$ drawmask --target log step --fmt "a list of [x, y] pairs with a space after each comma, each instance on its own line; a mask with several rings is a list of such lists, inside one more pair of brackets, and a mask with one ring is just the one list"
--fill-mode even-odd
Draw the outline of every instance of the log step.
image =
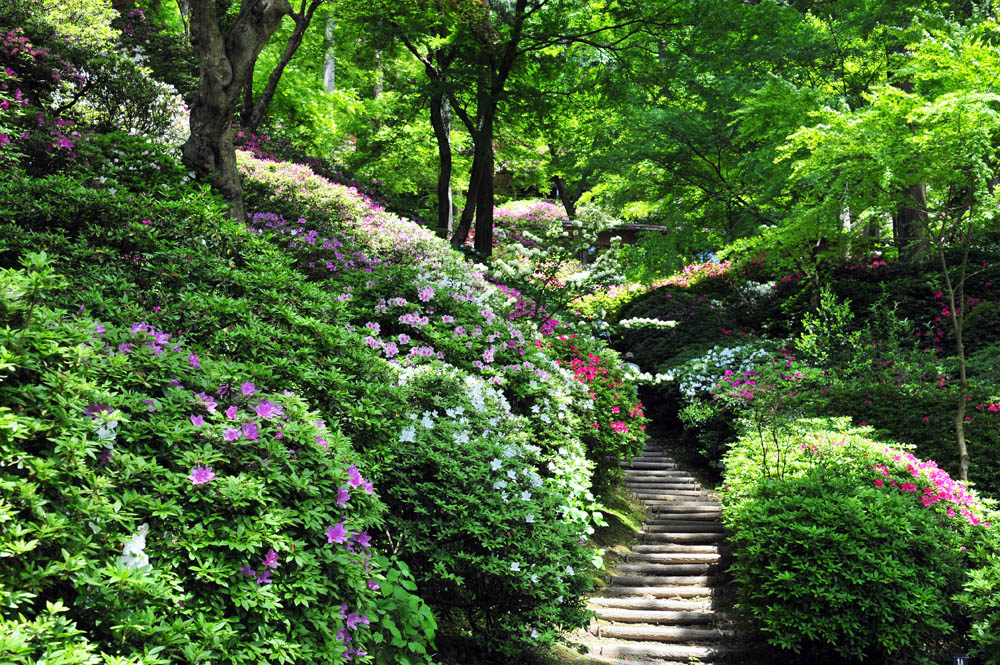
[[601, 621], [627, 623], [640, 623], [660, 626], [667, 625], [693, 625], [697, 624], [704, 625], [711, 624], [714, 620], [714, 616], [711, 612], [699, 611], [647, 610], [640, 610], [620, 608], [599, 608], [597, 612], [597, 619]]
[[655, 563], [668, 563], [672, 564], [687, 563], [715, 564], [719, 562], [721, 557], [718, 553], [686, 552], [659, 552], [655, 553], [629, 553], [624, 556], [624, 563], [640, 562]]
[[651, 476], [654, 477], [668, 479], [680, 478], [696, 480], [683, 470], [658, 470], [654, 471], [632, 470], [625, 469], [626, 476], [633, 475], [637, 478], [642, 478]]
[[604, 625], [592, 627], [591, 631], [600, 636], [616, 639], [649, 641], [656, 642], [716, 642], [732, 636], [732, 632], [715, 629], [677, 628], [672, 627], [647, 625]]
[[694, 612], [703, 611], [708, 612], [711, 608], [711, 603], [706, 601], [674, 598], [647, 598], [635, 596], [620, 596], [618, 597], [595, 597], [590, 599], [589, 604], [590, 608], [615, 608], [637, 610], [675, 611]]
[[620, 597], [624, 596], [650, 598], [707, 598], [712, 596], [713, 590], [709, 587], [700, 584], [679, 586], [669, 585], [642, 586], [626, 585], [612, 585], [604, 588], [601, 592], [607, 597]]
[[723, 541], [726, 537], [724, 533], [713, 533], [704, 532], [700, 533], [649, 533], [640, 535], [643, 543], [660, 542], [693, 543], [706, 543]]
[[702, 575], [707, 573], [712, 564], [703, 562], [691, 563], [661, 563], [637, 562], [617, 565], [614, 569], [616, 573], [621, 573], [635, 575], [659, 576], [688, 575]]
[[648, 553], [704, 553], [719, 554], [719, 548], [715, 545], [691, 545], [667, 543], [661, 543], [659, 544], [637, 544], [632, 546], [631, 551], [627, 556], [632, 556], [633, 553], [637, 554]]
[[675, 488], [671, 488], [665, 491], [647, 490], [632, 490], [632, 494], [641, 500], [646, 501], [661, 501], [680, 500], [688, 498], [707, 498], [702, 490], [686, 488], [681, 489]]
[[597, 649], [595, 655], [602, 658], [627, 659], [626, 662], [641, 658], [646, 659], [656, 659], [660, 661], [670, 661], [682, 663], [699, 662], [704, 662], [713, 660], [718, 652], [715, 648], [705, 645], [691, 645], [627, 642], [609, 639]]
[[722, 533], [726, 530], [721, 524], [710, 522], [698, 522], [693, 520], [689, 522], [671, 521], [665, 524], [642, 525], [642, 533], [696, 533], [713, 532]]
[[632, 586], [648, 588], [648, 586], [667, 587], [674, 585], [678, 587], [697, 586], [706, 586], [712, 584], [715, 579], [714, 576], [704, 575], [691, 575], [687, 576], [675, 575], [658, 576], [650, 575], [615, 575], [610, 577], [611, 586]]

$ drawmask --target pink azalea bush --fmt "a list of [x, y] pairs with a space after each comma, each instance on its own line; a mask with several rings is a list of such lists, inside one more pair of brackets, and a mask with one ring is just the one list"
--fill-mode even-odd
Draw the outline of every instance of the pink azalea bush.
[[739, 587], [739, 609], [777, 648], [814, 656], [832, 650], [850, 662], [913, 658], [922, 650], [960, 638], [962, 608], [953, 598], [983, 562], [983, 547], [996, 549], [998, 542], [991, 512], [970, 489], [948, 477], [934, 462], [920, 460], [907, 450], [870, 439], [870, 429], [851, 427], [845, 418], [772, 423], [762, 430], [747, 429], [724, 458], [723, 518], [732, 532], [734, 564], [730, 571]]

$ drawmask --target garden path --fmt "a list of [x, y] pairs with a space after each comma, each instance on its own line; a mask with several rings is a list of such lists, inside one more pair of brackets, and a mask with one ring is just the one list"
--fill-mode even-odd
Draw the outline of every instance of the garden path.
[[715, 609], [724, 553], [725, 532], [720, 520], [720, 505], [717, 498], [677, 464], [655, 439], [651, 439], [641, 454], [630, 462], [624, 462], [625, 485], [647, 509], [647, 516], [638, 539], [611, 570], [608, 585], [589, 601], [597, 616], [586, 635], [577, 635], [576, 644], [588, 647], [591, 662], [636, 665], [662, 665], [720, 660], [733, 633], [724, 629], [725, 619]]

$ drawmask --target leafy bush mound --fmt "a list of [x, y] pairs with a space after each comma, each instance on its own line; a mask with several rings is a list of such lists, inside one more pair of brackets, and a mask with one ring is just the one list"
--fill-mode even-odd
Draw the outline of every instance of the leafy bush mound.
[[480, 378], [459, 373], [440, 362], [403, 369], [399, 380], [406, 390], [408, 407], [397, 442], [379, 458], [379, 474], [392, 479], [384, 498], [395, 519], [395, 535], [401, 556], [410, 562], [424, 597], [459, 626], [465, 626], [493, 652], [513, 657], [536, 646], [551, 643], [564, 629], [584, 626], [589, 618], [581, 600], [588, 580], [577, 573], [591, 564], [591, 550], [584, 547], [587, 522], [570, 517], [568, 501], [558, 484], [547, 482], [537, 470], [545, 466], [540, 447], [532, 444], [528, 419], [512, 414], [504, 395]]
[[406, 582], [406, 573], [372, 550], [370, 529], [381, 526], [385, 508], [357, 466], [348, 439], [292, 392], [264, 389], [236, 374], [233, 365], [196, 353], [178, 336], [140, 321], [125, 329], [95, 321], [80, 311], [70, 318], [45, 305], [46, 293], [62, 286], [41, 255], [33, 255], [27, 271], [5, 270], [0, 277], [4, 328], [0, 422], [0, 517], [6, 524], [0, 545], [5, 561], [0, 577], [2, 604], [0, 651], [20, 662], [94, 663], [107, 656], [135, 663], [210, 662], [342, 662], [363, 656], [378, 642], [389, 642], [385, 625], [412, 626], [407, 639], [381, 645], [376, 662], [421, 662], [434, 637], [433, 618], [418, 597], [379, 589], [386, 576]]
[[959, 639], [967, 621], [953, 597], [965, 581], [966, 569], [978, 566], [983, 554], [971, 555], [997, 541], [990, 514], [969, 491], [932, 463], [867, 438], [865, 430], [852, 429], [845, 419], [800, 420], [785, 426], [744, 434], [725, 457], [724, 521], [733, 532], [734, 564], [730, 570], [740, 590], [739, 608], [776, 647], [817, 657], [832, 651], [853, 662], [932, 662]]
[[[591, 449], [587, 443], [595, 400], [606, 410], [633, 411], [637, 403], [631, 385], [600, 386], [592, 397], [570, 368], [555, 363], [575, 357], [571, 350], [546, 346], [531, 323], [511, 320], [513, 301], [476, 274], [439, 239], [372, 206], [348, 188], [329, 184], [299, 167], [246, 160], [252, 205], [263, 207], [275, 193], [275, 207], [292, 211], [299, 204], [311, 219], [267, 213], [256, 214], [248, 227], [228, 220], [212, 197], [180, 187], [180, 170], [157, 170], [158, 194], [154, 197], [139, 192], [139, 183], [112, 178], [97, 183], [88, 172], [79, 180], [66, 176], [11, 181], [0, 185], [0, 202], [10, 223], [2, 229], [7, 251], [0, 257], [8, 266], [32, 247], [44, 247], [73, 282], [49, 295], [55, 305], [86, 308], [87, 313], [125, 327], [142, 320], [157, 330], [184, 331], [185, 346], [203, 357], [228, 358], [241, 381], [286, 387], [317, 408], [318, 418], [343, 431], [356, 449], [356, 462], [387, 496], [406, 476], [380, 471], [381, 459], [397, 444], [398, 430], [385, 426], [407, 407], [407, 398], [396, 385], [397, 370], [441, 363], [500, 388], [540, 449], [532, 460], [549, 493], [562, 501], [558, 519], [584, 534], [600, 519], [591, 491], [594, 462], [586, 457], [590, 449], [605, 469], [616, 469], [610, 451], [626, 454], [642, 439], [642, 416], [631, 414], [629, 434], [609, 431], [605, 442]], [[367, 616], [380, 618], [364, 648], [379, 658], [408, 658], [419, 663], [432, 621], [402, 582], [382, 586], [405, 598], [386, 597]], [[570, 608], [578, 601], [578, 584], [565, 574], [565, 591], [536, 601], [548, 607], [537, 621], [539, 640], [508, 638], [507, 650], [545, 643], [553, 596]], [[371, 540], [377, 547], [394, 548], [404, 524], [391, 515]], [[618, 358], [596, 342], [584, 346], [599, 359], [616, 383], [622, 378]], [[413, 646], [410, 654], [377, 646], [379, 641]], [[435, 608], [444, 619], [453, 615], [443, 602]], [[424, 558], [407, 554], [405, 560], [419, 568]], [[568, 563], [578, 579], [586, 576], [580, 566]], [[479, 518], [456, 521], [471, 529]], [[441, 515], [416, 512], [429, 522]], [[571, 613], [558, 621], [578, 621]], [[494, 624], [486, 634], [499, 635]]]

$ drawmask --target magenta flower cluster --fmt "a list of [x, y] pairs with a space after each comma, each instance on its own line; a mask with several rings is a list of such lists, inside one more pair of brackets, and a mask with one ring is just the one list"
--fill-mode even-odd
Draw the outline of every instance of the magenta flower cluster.
[[[890, 454], [895, 462], [919, 483], [909, 482], [900, 482], [893, 478], [888, 465], [875, 465], [871, 467], [881, 475], [873, 483], [878, 487], [892, 487], [904, 492], [919, 493], [922, 504], [928, 508], [940, 502], [950, 503], [945, 512], [950, 517], [960, 516], [972, 525], [979, 525], [981, 521], [974, 511], [978, 504], [976, 500], [961, 483], [954, 480], [932, 460], [922, 461], [906, 451], [900, 451], [887, 447], [883, 451]], [[986, 528], [992, 525], [988, 522], [981, 522]]]

